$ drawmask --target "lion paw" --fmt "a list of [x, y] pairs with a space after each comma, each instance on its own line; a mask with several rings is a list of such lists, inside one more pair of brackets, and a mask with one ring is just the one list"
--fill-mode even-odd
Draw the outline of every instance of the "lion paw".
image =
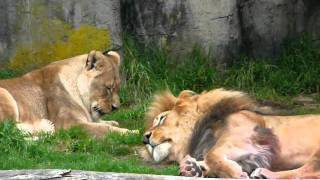
[[250, 178], [259, 179], [266, 179], [273, 178], [271, 174], [272, 174], [272, 172], [264, 168], [259, 168], [255, 169], [250, 175]]
[[191, 156], [187, 155], [180, 163], [180, 175], [184, 176], [193, 177], [204, 177], [204, 171], [202, 167], [196, 160], [197, 159], [192, 158]]

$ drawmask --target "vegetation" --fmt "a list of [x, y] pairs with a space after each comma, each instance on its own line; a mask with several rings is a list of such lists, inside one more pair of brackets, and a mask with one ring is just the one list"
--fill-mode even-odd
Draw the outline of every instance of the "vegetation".
[[255, 59], [243, 57], [234, 60], [234, 64], [223, 72], [218, 71], [212, 61], [210, 55], [206, 55], [202, 53], [200, 48], [196, 47], [193, 52], [179, 60], [170, 57], [165, 50], [152, 47], [145, 47], [143, 51], [137, 49], [137, 45], [129, 37], [125, 42], [125, 57], [123, 69], [124, 84], [123, 87], [124, 91], [122, 97], [124, 102], [143, 102], [155, 92], [164, 89], [168, 88], [176, 93], [184, 89], [189, 89], [198, 92], [214, 88], [223, 87], [245, 91], [261, 99], [281, 100], [303, 93], [307, 94], [319, 92], [320, 80], [319, 76], [320, 70], [320, 48], [313, 43], [308, 37], [303, 37], [295, 40], [289, 40], [283, 46], [282, 53], [278, 59]]
[[67, 131], [60, 130], [53, 135], [45, 134], [40, 135], [39, 139], [35, 141], [25, 140], [26, 138], [30, 138], [30, 136], [22, 133], [16, 128], [13, 122], [7, 121], [7, 122], [0, 124], [0, 151], [2, 152], [0, 156], [0, 169], [21, 169], [44, 168], [55, 168], [78, 169], [100, 171], [125, 172], [140, 173], [169, 174], [177, 174], [177, 167], [172, 165], [164, 168], [153, 168], [141, 162], [141, 161], [135, 152], [136, 150], [134, 146], [140, 143], [140, 136], [137, 135], [133, 136], [114, 134], [108, 134], [104, 139], [100, 140], [93, 139], [81, 129], [77, 127], [75, 127]]
[[[307, 38], [291, 41], [284, 46], [281, 56], [276, 60], [240, 58], [225, 71], [221, 72], [214, 68], [210, 55], [206, 55], [201, 52], [201, 48], [195, 48], [193, 52], [185, 56], [183, 60], [171, 58], [166, 50], [153, 47], [140, 48], [130, 37], [125, 37], [124, 46], [125, 59], [122, 68], [123, 81], [121, 90], [122, 108], [113, 114], [105, 116], [105, 120], [116, 120], [124, 127], [143, 130], [143, 117], [151, 97], [156, 92], [168, 88], [176, 94], [183, 89], [190, 89], [197, 92], [219, 87], [224, 87], [246, 91], [260, 99], [268, 99], [287, 104], [291, 103], [290, 99], [301, 93], [319, 93], [320, 80], [319, 76], [320, 70], [320, 50]], [[65, 168], [102, 171], [165, 174], [177, 175], [178, 166], [174, 164], [167, 166], [152, 165], [144, 163], [137, 154], [137, 148], [141, 143], [141, 134], [128, 136], [116, 134], [107, 134], [105, 138], [101, 140], [92, 139], [83, 131], [76, 127], [67, 131], [61, 130], [52, 135], [42, 134], [37, 141], [26, 141], [25, 138], [29, 136], [18, 131], [12, 122], [5, 122], [0, 125], [0, 153], [0, 169], [41, 168]], [[21, 72], [9, 70], [1, 70], [0, 78], [9, 78], [15, 76]], [[319, 112], [319, 108], [312, 110], [300, 107], [299, 113]]]

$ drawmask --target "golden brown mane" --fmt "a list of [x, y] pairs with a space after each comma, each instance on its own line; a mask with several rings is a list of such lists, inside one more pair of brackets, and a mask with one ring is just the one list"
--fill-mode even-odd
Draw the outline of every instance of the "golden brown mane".
[[176, 102], [177, 98], [168, 90], [167, 90], [154, 95], [152, 102], [152, 103], [148, 109], [148, 110], [145, 116], [145, 128], [148, 129], [152, 125], [154, 118], [162, 112], [170, 110], [173, 108]]

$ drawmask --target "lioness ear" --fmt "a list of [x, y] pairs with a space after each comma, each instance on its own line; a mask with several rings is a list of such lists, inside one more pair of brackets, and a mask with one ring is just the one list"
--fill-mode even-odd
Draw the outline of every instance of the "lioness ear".
[[88, 55], [86, 62], [85, 68], [87, 69], [85, 70], [90, 70], [94, 68], [95, 68], [97, 61], [96, 55], [96, 51], [94, 50], [92, 50]]
[[120, 58], [120, 54], [115, 51], [107, 51], [109, 52], [104, 52], [104, 56], [105, 55], [113, 61], [114, 61], [117, 66], [120, 66], [121, 61]]

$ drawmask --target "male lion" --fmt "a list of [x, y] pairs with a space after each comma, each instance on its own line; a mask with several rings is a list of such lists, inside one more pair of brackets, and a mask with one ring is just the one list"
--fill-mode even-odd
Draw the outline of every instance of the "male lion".
[[180, 175], [201, 177], [214, 176], [226, 178], [245, 178], [249, 177], [258, 178], [320, 178], [320, 152], [319, 148], [320, 136], [320, 115], [279, 116], [273, 115], [266, 115], [264, 109], [244, 93], [236, 91], [227, 91], [223, 89], [217, 89], [197, 95], [189, 91], [183, 91], [177, 98], [168, 92], [158, 95], [152, 104], [146, 116], [149, 128], [144, 135], [144, 141], [147, 151], [143, 153], [145, 159], [151, 159], [157, 162], [175, 161], [180, 163]]
[[95, 136], [100, 137], [109, 131], [125, 133], [130, 131], [129, 130], [113, 126], [118, 122], [108, 121], [100, 121], [100, 117], [105, 114], [120, 107], [118, 92], [120, 83], [119, 72], [120, 58], [119, 54], [114, 51], [109, 51], [104, 54], [98, 51], [91, 51], [90, 53], [55, 62], [17, 78], [0, 81], [0, 121], [11, 119], [17, 122], [18, 128], [31, 133], [36, 133], [42, 131], [52, 132], [57, 128], [67, 129], [75, 125], [79, 125]]

